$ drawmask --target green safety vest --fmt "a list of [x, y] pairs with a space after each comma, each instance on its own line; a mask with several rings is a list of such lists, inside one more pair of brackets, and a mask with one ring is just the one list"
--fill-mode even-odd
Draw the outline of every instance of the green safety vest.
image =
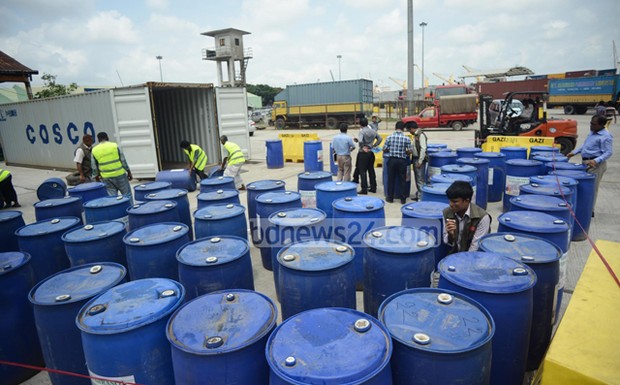
[[120, 176], [125, 174], [125, 170], [121, 162], [117, 143], [106, 141], [95, 146], [92, 150], [92, 155], [97, 162], [100, 175], [104, 178], [110, 178]]
[[233, 165], [245, 162], [245, 158], [240, 148], [237, 144], [227, 141], [224, 145], [224, 147], [228, 153], [228, 157], [227, 164], [229, 165]]
[[191, 143], [190, 150], [185, 149], [183, 150], [190, 160], [194, 163], [194, 168], [200, 171], [203, 171], [206, 165], [207, 161], [207, 157], [204, 151], [197, 145]]
[[4, 181], [10, 174], [11, 173], [7, 170], [3, 169], [0, 168], [0, 182]]

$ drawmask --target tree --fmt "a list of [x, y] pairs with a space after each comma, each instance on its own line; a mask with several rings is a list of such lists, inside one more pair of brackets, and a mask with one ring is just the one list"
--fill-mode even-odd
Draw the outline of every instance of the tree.
[[40, 91], [35, 94], [35, 98], [42, 98], [58, 96], [67, 95], [71, 94], [73, 91], [77, 90], [78, 86], [76, 83], [72, 83], [67, 86], [61, 84], [57, 84], [56, 81], [57, 76], [45, 73], [42, 77], [42, 79], [44, 82], [44, 89]]
[[265, 84], [260, 84], [256, 85], [248, 84], [246, 87], [247, 91], [258, 96], [262, 97], [262, 103], [264, 106], [273, 105], [274, 97], [283, 89], [279, 88], [275, 88]]

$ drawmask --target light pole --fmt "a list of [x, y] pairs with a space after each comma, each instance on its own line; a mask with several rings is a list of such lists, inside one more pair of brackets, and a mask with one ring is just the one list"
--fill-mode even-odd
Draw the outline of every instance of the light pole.
[[422, 50], [421, 54], [422, 58], [422, 64], [421, 68], [422, 78], [422, 98], [424, 101], [425, 97], [425, 92], [424, 71], [424, 32], [425, 28], [428, 24], [425, 22], [423, 22], [419, 24], [422, 29]]
[[164, 58], [160, 55], [159, 55], [155, 57], [157, 59], [159, 63], [160, 81], [161, 82], [163, 82], [163, 78], [162, 69], [161, 60]]
[[339, 80], [341, 80], [341, 61], [342, 55], [337, 55], [339, 71]]

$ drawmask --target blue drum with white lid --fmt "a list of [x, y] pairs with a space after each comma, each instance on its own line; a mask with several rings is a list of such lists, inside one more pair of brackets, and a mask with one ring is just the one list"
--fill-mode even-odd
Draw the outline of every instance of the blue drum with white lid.
[[439, 151], [437, 152], [429, 152], [428, 155], [429, 159], [426, 174], [426, 181], [430, 181], [430, 178], [434, 175], [442, 173], [441, 168], [443, 166], [451, 164], [456, 164], [457, 154], [452, 152], [446, 151]]
[[462, 147], [456, 149], [457, 159], [458, 161], [458, 158], [471, 158], [482, 151], [482, 149], [478, 147]]
[[453, 291], [429, 288], [416, 288], [395, 293], [384, 301], [379, 310], [379, 319], [388, 329], [394, 343], [394, 347], [391, 362], [394, 384], [422, 383], [427, 384], [488, 384], [490, 379], [492, 337], [495, 331], [494, 321], [489, 312], [480, 304], [467, 296]]
[[226, 204], [231, 203], [236, 204], [240, 204], [239, 193], [237, 190], [230, 189], [224, 190], [225, 189], [221, 189], [198, 194], [197, 199], [197, 205], [198, 209], [204, 208], [209, 205], [218, 204]]
[[538, 175], [530, 177], [530, 183], [533, 184], [535, 183], [541, 185], [547, 184], [550, 185], [568, 187], [572, 193], [569, 201], [572, 207], [577, 207], [579, 202], [578, 195], [578, 186], [579, 182], [573, 178], [567, 176], [557, 175]]
[[547, 168], [546, 165], [553, 162], [568, 162], [568, 158], [565, 156], [559, 154], [551, 155], [544, 154], [540, 153], [533, 153], [530, 157], [530, 159], [536, 160], [542, 162], [544, 167]]
[[476, 177], [474, 195], [476, 195], [472, 199], [476, 204], [486, 210], [488, 201], [489, 169], [490, 162], [488, 159], [475, 157], [473, 158], [461, 158], [457, 159], [457, 164], [462, 165], [469, 165], [476, 168]]
[[282, 313], [282, 319], [286, 319], [298, 313], [311, 309], [329, 307], [341, 307], [355, 309], [356, 305], [354, 259], [354, 249], [349, 245], [341, 242], [325, 240], [311, 240], [295, 243], [281, 249], [277, 256], [279, 265], [280, 301]]
[[443, 242], [443, 228], [444, 224], [443, 217], [443, 212], [450, 204], [438, 202], [412, 202], [401, 207], [402, 218], [401, 222], [401, 226], [406, 226], [416, 228], [424, 231], [432, 235], [435, 240], [435, 267], [440, 260], [448, 254], [449, 246]]
[[434, 148], [442, 150], [448, 149], [448, 145], [443, 143], [427, 143], [427, 148], [429, 149]]
[[322, 308], [305, 311], [286, 320], [276, 328], [269, 338], [266, 349], [266, 356], [270, 369], [270, 385], [295, 385], [306, 384], [339, 385], [343, 384], [358, 385], [383, 385], [392, 383], [390, 360], [392, 353], [392, 342], [388, 331], [380, 322], [366, 314], [352, 309], [336, 308]]
[[164, 278], [149, 278], [136, 280], [113, 287], [97, 297], [93, 298], [82, 307], [76, 319], [76, 323], [81, 332], [82, 340], [87, 367], [91, 376], [118, 381], [156, 385], [169, 385], [174, 383], [174, 378], [170, 346], [166, 338], [166, 324], [171, 314], [183, 303], [185, 291], [180, 283]]
[[131, 206], [131, 200], [125, 196], [109, 196], [91, 200], [83, 204], [86, 223], [90, 223], [115, 220], [121, 220], [126, 226], [128, 223], [128, 216], [127, 211]]
[[135, 230], [144, 226], [164, 222], [179, 222], [180, 218], [176, 202], [165, 200], [157, 200], [153, 201], [148, 201], [141, 204], [137, 204], [128, 209], [127, 208], [128, 218], [128, 230]]
[[562, 155], [559, 147], [558, 147], [542, 145], [540, 146], [531, 146], [530, 149], [530, 160], [531, 158], [531, 154], [534, 153], [545, 153], [551, 156], [554, 154], [558, 155]]
[[469, 176], [472, 180], [471, 184], [473, 191], [472, 202], [476, 201], [477, 190], [478, 180], [478, 170], [476, 166], [467, 164], [458, 164], [446, 165], [441, 168], [442, 173], [446, 173], [461, 174]]
[[176, 253], [176, 258], [178, 262], [179, 278], [180, 283], [185, 287], [187, 299], [190, 300], [205, 294], [220, 290], [241, 289], [254, 290], [254, 284], [249, 245], [247, 239], [228, 235], [221, 235], [197, 240], [183, 245]]
[[[529, 183], [520, 186], [520, 195], [526, 195], [549, 196], [564, 200], [570, 204], [572, 200], [574, 193], [569, 187], [555, 185], [553, 184], [548, 184]], [[509, 205], [509, 211], [514, 210], [510, 204]], [[509, 203], [510, 203], [512, 198], [509, 198]], [[572, 228], [572, 220], [570, 223]]]
[[38, 202], [34, 204], [35, 212], [35, 217], [37, 221], [56, 218], [62, 216], [69, 216], [76, 217], [82, 220], [83, 207], [81, 197], [75, 197], [67, 196], [62, 198], [50, 199]]
[[316, 204], [317, 208], [323, 210], [326, 214], [328, 218], [333, 218], [333, 202], [338, 199], [346, 197], [357, 196], [357, 186], [354, 182], [336, 181], [330, 181], [317, 184], [314, 186], [317, 192], [316, 199]]
[[163, 181], [155, 181], [136, 185], [134, 188], [134, 197], [137, 202], [142, 202], [146, 200], [145, 196], [149, 194], [158, 192], [167, 189], [171, 188], [171, 182]]
[[41, 201], [47, 200], [51, 199], [62, 198], [66, 195], [67, 190], [67, 186], [65, 182], [60, 178], [53, 177], [47, 179], [41, 183], [38, 187], [36, 191], [37, 198]]
[[488, 202], [498, 202], [502, 200], [505, 186], [506, 168], [506, 154], [499, 152], [479, 152], [476, 156], [480, 158], [487, 159], [489, 160], [488, 189]]
[[446, 190], [451, 186], [451, 183], [435, 183], [433, 184], [427, 184], [422, 186], [422, 190], [421, 201], [426, 202], [435, 202], [449, 204], [449, 200], [446, 194]]
[[103, 197], [108, 196], [107, 190], [103, 182], [87, 182], [68, 189], [68, 193], [70, 196], [79, 197], [81, 198], [83, 203], [85, 203], [91, 200]]
[[216, 191], [222, 189], [236, 189], [234, 182], [234, 178], [229, 176], [219, 176], [215, 177], [200, 180], [200, 193], [203, 193], [212, 191]]
[[554, 196], [540, 195], [524, 194], [510, 198], [511, 208], [513, 211], [518, 210], [526, 210], [542, 212], [556, 217], [565, 221], [570, 224], [572, 220], [572, 217], [569, 204], [563, 199]]
[[587, 166], [581, 163], [559, 162], [552, 162], [545, 165], [548, 174], [552, 171], [566, 170], [573, 171], [585, 171], [587, 168]]
[[101, 262], [112, 262], [127, 266], [125, 254], [125, 246], [123, 242], [123, 238], [126, 232], [124, 223], [119, 221], [109, 221], [90, 224], [70, 230], [63, 234], [62, 237], [67, 255], [72, 266], [83, 265], [83, 264]]
[[434, 175], [430, 179], [430, 184], [442, 183], [446, 183], [451, 184], [456, 181], [463, 181], [467, 182], [471, 184], [473, 181], [471, 177], [467, 175], [463, 174], [451, 173], [443, 173]]
[[528, 148], [523, 147], [511, 146], [506, 146], [508, 147], [504, 147], [500, 148], [500, 153], [502, 153], [506, 156], [505, 160], [507, 161], [513, 159], [527, 159]]
[[256, 197], [264, 193], [271, 191], [276, 191], [285, 190], [286, 183], [281, 180], [262, 180], [249, 183], [246, 187], [247, 189], [247, 204], [249, 223], [252, 241], [255, 245], [256, 244], [262, 241], [257, 232], [256, 215]]
[[21, 211], [3, 210], [0, 213], [0, 252], [17, 251], [19, 250], [18, 239], [17, 235], [15, 234], [16, 230], [26, 225]]
[[509, 199], [514, 196], [518, 196], [520, 193], [520, 186], [529, 183], [529, 178], [532, 176], [539, 175], [543, 172], [541, 170], [542, 162], [534, 160], [518, 159], [511, 159], [506, 161], [506, 182], [503, 200], [503, 211], [505, 212], [510, 210], [509, 203]]
[[579, 222], [580, 226], [573, 226], [572, 241], [582, 241], [586, 239], [588, 234], [594, 210], [595, 184], [596, 176], [593, 174], [585, 171], [569, 170], [558, 170], [550, 172], [551, 175], [558, 175], [572, 178], [578, 182], [577, 189], [578, 203], [574, 209], [577, 221]]
[[190, 238], [193, 239], [193, 227], [190, 210], [190, 205], [188, 197], [188, 191], [184, 189], [170, 188], [157, 192], [151, 193], [145, 196], [146, 201], [159, 200], [168, 200], [177, 203], [177, 209], [180, 222], [188, 226], [189, 230]]
[[491, 368], [490, 384], [522, 385], [525, 372], [532, 319], [532, 296], [533, 288], [536, 283], [536, 276], [532, 269], [523, 264], [497, 254], [482, 252], [460, 252], [448, 256], [439, 263], [440, 278], [439, 288], [459, 292], [475, 300], [487, 309], [493, 318], [496, 327], [492, 342], [493, 361]]
[[247, 220], [245, 216], [245, 208], [238, 204], [228, 204], [216, 204], [207, 206], [194, 212], [194, 219], [196, 239], [204, 238], [217, 235], [229, 235], [238, 236], [248, 240], [248, 227]]
[[332, 176], [331, 172], [321, 171], [307, 171], [299, 174], [298, 173], [297, 190], [301, 195], [302, 207], [316, 208], [316, 191], [315, 186], [320, 183], [325, 182], [332, 181]]

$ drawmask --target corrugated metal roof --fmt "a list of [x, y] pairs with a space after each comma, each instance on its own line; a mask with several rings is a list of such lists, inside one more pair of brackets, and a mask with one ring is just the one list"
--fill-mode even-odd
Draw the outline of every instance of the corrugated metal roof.
[[38, 74], [39, 72], [31, 69], [20, 63], [8, 55], [1, 51], [0, 52], [0, 74]]

